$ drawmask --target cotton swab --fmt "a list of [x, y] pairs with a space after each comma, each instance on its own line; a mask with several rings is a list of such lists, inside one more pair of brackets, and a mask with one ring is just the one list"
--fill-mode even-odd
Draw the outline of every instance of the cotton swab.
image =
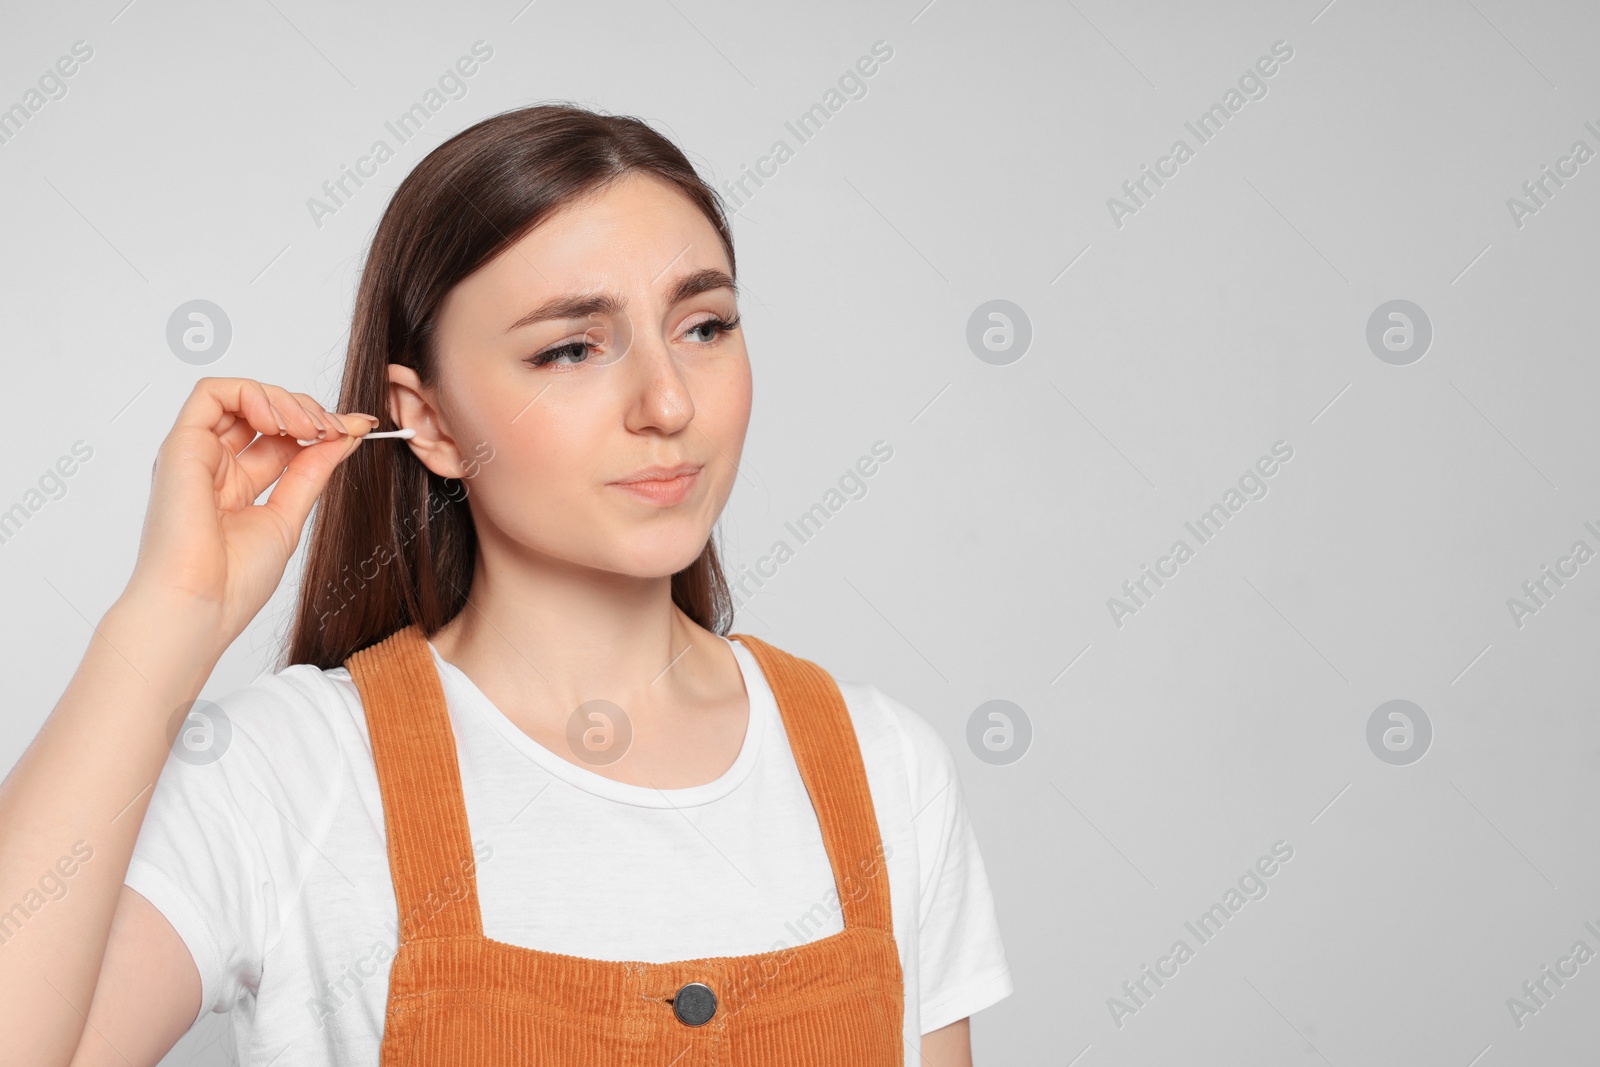
[[[406, 428], [393, 431], [370, 432], [362, 436], [361, 440], [380, 438], [409, 439], [413, 438], [416, 432], [414, 428]], [[325, 439], [297, 439], [297, 443], [304, 446], [322, 443]]]

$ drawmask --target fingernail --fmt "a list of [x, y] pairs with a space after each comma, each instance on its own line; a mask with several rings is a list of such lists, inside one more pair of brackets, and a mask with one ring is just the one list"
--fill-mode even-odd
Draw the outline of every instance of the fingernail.
[[352, 415], [364, 418], [371, 420], [376, 425], [379, 421], [376, 417], [370, 414], [358, 412], [353, 412]]
[[281, 415], [273, 404], [269, 400], [269, 406], [279, 427], [280, 435], [286, 432], [287, 428], [283, 420]]

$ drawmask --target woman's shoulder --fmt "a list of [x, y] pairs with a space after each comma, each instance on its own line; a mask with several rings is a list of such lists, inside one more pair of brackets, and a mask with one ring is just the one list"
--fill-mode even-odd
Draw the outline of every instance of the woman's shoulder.
[[955, 757], [943, 734], [924, 711], [913, 708], [872, 683], [841, 678], [835, 680], [848, 708], [869, 771], [874, 760], [882, 767], [891, 765], [904, 777], [909, 795], [923, 799], [942, 793], [957, 773]]
[[[246, 683], [224, 690], [219, 696], [197, 700], [189, 715], [189, 723], [206, 727], [213, 739], [253, 750], [255, 758], [233, 763], [264, 763], [271, 767], [285, 765], [313, 767], [342, 757], [351, 744], [365, 741], [365, 723], [357, 690], [345, 667], [324, 670], [311, 664], [296, 664], [262, 671]], [[224, 762], [226, 749], [209, 758]]]
[[309, 663], [299, 663], [276, 669], [262, 670], [248, 682], [231, 690], [222, 699], [236, 704], [246, 713], [262, 714], [267, 712], [315, 718], [346, 709], [353, 703], [359, 709], [359, 696], [347, 669], [343, 667], [324, 669]]

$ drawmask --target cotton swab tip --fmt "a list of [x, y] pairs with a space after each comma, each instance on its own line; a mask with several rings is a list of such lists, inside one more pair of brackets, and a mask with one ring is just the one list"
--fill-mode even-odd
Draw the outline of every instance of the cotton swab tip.
[[[369, 432], [360, 439], [388, 438], [399, 439], [412, 439], [416, 433], [415, 428], [405, 428], [393, 431]], [[322, 439], [297, 439], [297, 443], [302, 446], [306, 446], [321, 443]]]

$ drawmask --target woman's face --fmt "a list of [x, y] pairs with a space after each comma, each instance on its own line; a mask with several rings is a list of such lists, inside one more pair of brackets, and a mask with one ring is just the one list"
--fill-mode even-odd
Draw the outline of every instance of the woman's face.
[[[524, 553], [641, 578], [674, 574], [698, 558], [731, 491], [750, 415], [751, 375], [741, 328], [721, 329], [719, 322], [737, 322], [738, 310], [727, 257], [714, 228], [689, 200], [659, 178], [630, 174], [601, 193], [562, 209], [453, 288], [437, 314], [438, 371], [434, 387], [423, 389], [411, 370], [391, 364], [391, 401], [400, 424], [418, 429], [409, 445], [435, 474], [464, 480], [482, 548]], [[688, 479], [627, 490], [615, 484], [649, 467], [695, 467]]]

